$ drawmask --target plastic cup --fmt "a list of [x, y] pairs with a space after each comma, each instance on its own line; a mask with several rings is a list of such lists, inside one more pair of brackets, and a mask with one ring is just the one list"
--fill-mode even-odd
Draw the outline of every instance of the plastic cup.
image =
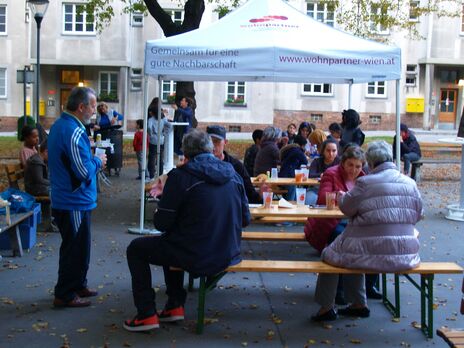
[[95, 150], [95, 154], [97, 157], [101, 157], [100, 156], [105, 154], [106, 152], [106, 150], [102, 148], [96, 148]]
[[300, 169], [300, 170], [303, 175], [303, 181], [307, 181], [309, 176], [309, 169], [305, 168], [304, 168]]
[[297, 205], [305, 205], [306, 193], [306, 188], [296, 188]]
[[273, 179], [277, 179], [278, 177], [278, 172], [277, 168], [272, 168], [271, 171], [271, 178]]
[[263, 192], [263, 204], [265, 208], [271, 208], [272, 202], [273, 193], [271, 192]]
[[297, 183], [301, 183], [303, 179], [303, 175], [305, 175], [300, 171], [302, 170], [296, 169], [295, 172], [295, 182]]
[[326, 192], [326, 206], [328, 210], [334, 210], [336, 206], [336, 192]]

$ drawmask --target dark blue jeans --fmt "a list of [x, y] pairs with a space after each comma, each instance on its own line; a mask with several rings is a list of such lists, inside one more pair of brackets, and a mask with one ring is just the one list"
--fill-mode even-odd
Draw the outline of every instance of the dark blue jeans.
[[87, 287], [87, 272], [89, 267], [91, 240], [91, 235], [90, 231], [91, 225], [91, 211], [70, 211], [53, 209], [52, 214], [59, 229], [62, 238], [62, 242], [60, 247], [59, 260], [58, 280], [55, 289], [55, 297], [67, 302], [72, 300], [76, 296], [76, 292]]
[[401, 159], [404, 161], [404, 174], [408, 175], [410, 170], [411, 162], [416, 161], [420, 159], [420, 157], [417, 153], [411, 152], [410, 153], [404, 154]]
[[167, 308], [173, 308], [179, 306], [184, 306], [186, 298], [186, 292], [183, 285], [184, 279], [184, 272], [170, 270], [170, 266], [178, 267], [175, 256], [165, 250], [160, 244], [160, 237], [141, 237], [133, 240], [127, 248], [127, 259], [132, 279], [132, 287], [134, 303], [139, 317], [146, 317], [156, 313], [155, 292], [153, 289], [150, 264], [163, 266], [164, 276], [167, 290], [166, 291], [168, 298]]

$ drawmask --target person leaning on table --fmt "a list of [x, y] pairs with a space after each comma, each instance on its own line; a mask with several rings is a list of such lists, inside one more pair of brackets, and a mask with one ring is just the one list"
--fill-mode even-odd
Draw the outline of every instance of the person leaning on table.
[[[127, 249], [127, 259], [132, 279], [133, 298], [138, 315], [122, 324], [127, 331], [143, 331], [159, 328], [159, 321], [174, 322], [184, 319], [184, 306], [186, 299], [186, 292], [183, 285], [184, 271], [172, 270], [171, 266], [187, 271], [194, 275], [213, 275], [241, 261], [240, 249], [242, 228], [249, 224], [251, 218], [242, 178], [236, 172], [231, 164], [216, 158], [213, 154], [213, 144], [210, 136], [201, 130], [193, 129], [183, 136], [182, 147], [185, 157], [184, 164], [170, 171], [164, 187], [160, 180], [155, 188], [159, 189], [158, 193], [163, 193], [154, 216], [154, 224], [157, 229], [166, 233], [158, 237], [143, 237], [134, 239]], [[157, 313], [151, 275], [150, 264], [163, 266], [168, 299], [163, 311]]]
[[[417, 267], [420, 263], [419, 250], [420, 244], [414, 233], [414, 226], [422, 217], [422, 200], [415, 182], [410, 178], [400, 173], [394, 164], [391, 146], [383, 141], [371, 142], [367, 148], [366, 157], [370, 170], [370, 174], [357, 179], [354, 187], [346, 193], [341, 193], [338, 202], [341, 211], [350, 218], [344, 232], [322, 251], [322, 260], [331, 265], [345, 268], [369, 270], [381, 273], [399, 272]], [[345, 298], [351, 303], [348, 307], [337, 310], [340, 315], [356, 317], [369, 317], [370, 311], [367, 305], [364, 278], [363, 274], [344, 275]], [[337, 312], [333, 309], [339, 274], [320, 274], [317, 281], [315, 297], [317, 303], [321, 306], [318, 312], [312, 317], [312, 321], [329, 321], [337, 319]]]

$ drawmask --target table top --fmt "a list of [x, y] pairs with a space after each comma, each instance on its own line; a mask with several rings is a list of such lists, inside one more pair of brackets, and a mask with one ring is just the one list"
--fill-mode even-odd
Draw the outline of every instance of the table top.
[[335, 218], [340, 219], [347, 217], [340, 211], [338, 207], [333, 210], [329, 210], [325, 208], [311, 208], [305, 205], [297, 206], [293, 208], [280, 208], [276, 205], [273, 204], [271, 208], [257, 207], [250, 208], [250, 213], [254, 219], [258, 219], [264, 217], [289, 217], [297, 218], [301, 217], [322, 218]]
[[[313, 178], [309, 178], [305, 181], [300, 182], [296, 183], [295, 178], [270, 178], [266, 179], [265, 183], [269, 185], [293, 185], [306, 186], [310, 186], [319, 185], [320, 182], [319, 179]], [[254, 186], [258, 186], [263, 183], [261, 182], [256, 181], [256, 177], [251, 177], [251, 181]]]
[[6, 216], [4, 215], [0, 215], [0, 233], [1, 233], [15, 226], [31, 216], [35, 212], [31, 211], [26, 212], [22, 213], [11, 214], [11, 224], [9, 225], [6, 224]]

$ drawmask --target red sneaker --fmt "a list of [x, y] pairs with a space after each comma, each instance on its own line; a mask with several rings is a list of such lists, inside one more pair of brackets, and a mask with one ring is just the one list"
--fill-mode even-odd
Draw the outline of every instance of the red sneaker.
[[159, 319], [157, 315], [156, 314], [151, 316], [150, 316], [143, 319], [139, 319], [137, 315], [131, 320], [126, 320], [123, 325], [123, 326], [126, 330], [134, 332], [143, 331], [147, 331], [153, 329], [159, 328]]
[[158, 314], [160, 323], [161, 322], [173, 322], [177, 321], [184, 320], [184, 308], [181, 306], [166, 310], [168, 309], [164, 309], [161, 313]]

